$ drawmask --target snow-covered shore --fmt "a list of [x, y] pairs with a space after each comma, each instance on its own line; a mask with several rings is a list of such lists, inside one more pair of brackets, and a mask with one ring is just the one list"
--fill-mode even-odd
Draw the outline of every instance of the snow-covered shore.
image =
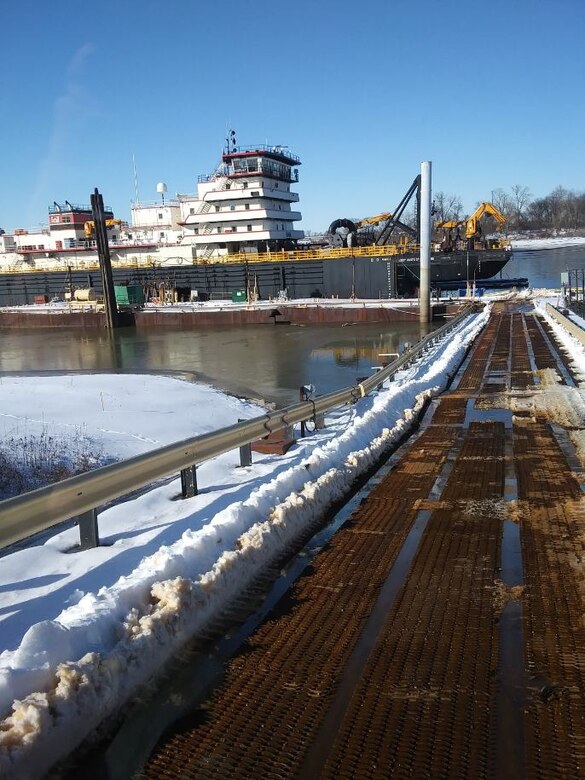
[[[3, 777], [36, 777], [69, 751], [164, 663], [186, 638], [198, 630], [269, 561], [347, 491], [353, 480], [408, 429], [426, 398], [439, 392], [488, 317], [487, 310], [470, 318], [443, 342], [379, 393], [329, 417], [327, 428], [301, 441], [283, 457], [260, 456], [249, 469], [237, 469], [238, 453], [229, 453], [201, 467], [202, 494], [186, 501], [171, 501], [179, 491], [177, 481], [100, 514], [100, 531], [107, 546], [81, 553], [66, 552], [76, 543], [76, 528], [56, 535], [39, 547], [19, 551], [2, 559], [0, 586], [0, 623], [3, 627], [0, 672], [0, 772]], [[0, 399], [12, 399], [13, 407], [2, 402], [12, 424], [24, 424], [23, 417], [35, 418], [34, 425], [68, 426], [78, 414], [85, 422], [87, 435], [99, 437], [118, 457], [184, 437], [187, 413], [192, 433], [219, 427], [258, 411], [251, 405], [178, 380], [150, 377], [69, 376], [26, 380], [39, 391], [24, 405], [23, 385], [4, 377], [0, 386]], [[80, 393], [78, 380], [87, 382]], [[60, 418], [57, 407], [67, 410]]]
[[522, 250], [542, 250], [566, 247], [585, 245], [585, 236], [559, 236], [548, 238], [511, 238], [512, 248]]

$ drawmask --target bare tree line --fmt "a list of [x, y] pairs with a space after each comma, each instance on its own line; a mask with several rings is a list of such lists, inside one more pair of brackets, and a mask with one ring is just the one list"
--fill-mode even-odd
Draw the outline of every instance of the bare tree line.
[[[507, 191], [501, 188], [492, 190], [490, 201], [508, 219], [504, 229], [507, 233], [516, 231], [531, 230], [550, 232], [562, 230], [585, 231], [585, 191], [581, 194], [558, 185], [548, 196], [533, 199], [528, 187], [516, 183]], [[433, 221], [437, 223], [453, 220], [459, 222], [467, 219], [471, 215], [464, 211], [460, 196], [439, 191], [433, 194]], [[402, 221], [412, 227], [416, 227], [416, 212], [413, 205], [404, 215]], [[306, 235], [311, 236], [319, 234], [306, 230]], [[358, 222], [359, 218], [355, 217], [351, 221]], [[475, 208], [480, 205], [477, 201]]]
[[[491, 201], [507, 219], [506, 231], [523, 230], [542, 230], [547, 231], [570, 230], [585, 230], [585, 193], [580, 193], [558, 186], [548, 196], [533, 199], [528, 187], [518, 184], [513, 186], [507, 191], [501, 188], [493, 190], [491, 194]], [[470, 215], [464, 213], [461, 199], [457, 196], [440, 191], [434, 194], [435, 221], [440, 222], [450, 220], [461, 221]]]

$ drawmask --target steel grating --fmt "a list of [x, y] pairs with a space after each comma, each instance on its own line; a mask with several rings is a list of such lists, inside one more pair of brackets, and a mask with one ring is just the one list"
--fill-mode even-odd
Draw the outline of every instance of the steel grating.
[[265, 620], [227, 664], [224, 677], [202, 705], [159, 743], [138, 778], [461, 778], [579, 778], [585, 776], [585, 514], [580, 472], [572, 469], [567, 444], [544, 414], [523, 416], [484, 407], [496, 391], [526, 394], [547, 389], [538, 383], [539, 371], [568, 367], [545, 323], [511, 304], [497, 305], [452, 390], [440, 398], [430, 420], [404, 450], [391, 471], [379, 482]]

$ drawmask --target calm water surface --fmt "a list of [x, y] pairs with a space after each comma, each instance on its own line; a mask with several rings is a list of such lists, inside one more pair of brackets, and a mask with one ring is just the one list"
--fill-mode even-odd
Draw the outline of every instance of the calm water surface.
[[309, 383], [314, 384], [319, 395], [356, 383], [357, 378], [369, 375], [379, 362], [379, 353], [401, 351], [407, 343], [412, 344], [427, 334], [413, 315], [413, 323], [300, 326], [282, 324], [240, 327], [219, 327], [190, 330], [148, 330], [120, 329], [111, 342], [105, 332], [73, 329], [0, 330], [0, 373], [19, 372], [37, 374], [41, 372], [103, 371], [179, 373], [204, 380], [233, 393], [251, 398], [259, 398], [283, 406], [299, 401], [299, 386]]
[[502, 273], [503, 278], [518, 278], [523, 277], [528, 278], [530, 285], [535, 288], [561, 288], [561, 273], [569, 270], [585, 268], [585, 245], [570, 247], [534, 250], [514, 250], [512, 258], [505, 267]]

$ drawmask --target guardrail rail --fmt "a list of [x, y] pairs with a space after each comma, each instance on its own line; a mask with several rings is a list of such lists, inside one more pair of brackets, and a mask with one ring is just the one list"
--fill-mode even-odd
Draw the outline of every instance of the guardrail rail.
[[585, 346], [585, 331], [577, 324], [564, 315], [555, 307], [548, 303], [546, 303], [545, 311], [584, 346]]

